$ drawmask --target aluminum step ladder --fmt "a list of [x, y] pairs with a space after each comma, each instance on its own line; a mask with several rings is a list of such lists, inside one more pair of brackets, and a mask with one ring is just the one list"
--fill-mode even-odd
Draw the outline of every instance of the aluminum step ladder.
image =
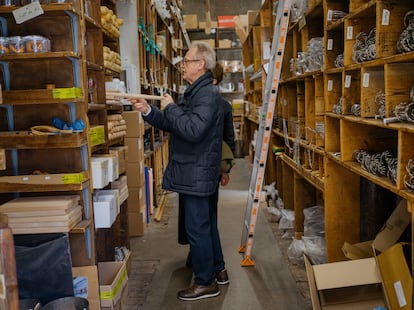
[[277, 2], [277, 15], [275, 23], [271, 50], [270, 59], [268, 66], [264, 99], [259, 122], [259, 129], [255, 145], [255, 153], [246, 209], [242, 233], [241, 244], [239, 248], [239, 253], [244, 253], [244, 257], [240, 264], [244, 267], [247, 266], [254, 266], [254, 261], [252, 257], [252, 250], [256, 226], [256, 223], [259, 210], [261, 192], [263, 184], [273, 122], [273, 118], [281, 73], [283, 57], [288, 31], [291, 0], [283, 0]]

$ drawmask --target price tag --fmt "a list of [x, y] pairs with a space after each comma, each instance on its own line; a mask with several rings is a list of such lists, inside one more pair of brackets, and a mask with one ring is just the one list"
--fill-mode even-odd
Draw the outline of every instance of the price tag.
[[382, 25], [389, 25], [390, 15], [390, 11], [386, 9], [383, 9], [382, 14]]
[[29, 4], [17, 9], [12, 12], [14, 17], [17, 24], [20, 24], [36, 17], [43, 14], [44, 12], [38, 0]]
[[327, 42], [327, 50], [333, 50], [333, 39], [328, 39]]
[[363, 76], [363, 87], [367, 88], [368, 86], [369, 88], [369, 80], [370, 76], [369, 73], [364, 73]]
[[328, 80], [327, 88], [329, 92], [330, 90], [330, 93], [333, 89], [333, 80]]
[[351, 84], [351, 75], [346, 75], [345, 78], [345, 88], [350, 88]]
[[351, 39], [353, 38], [353, 28], [352, 26], [348, 26], [347, 29], [347, 34], [346, 38], [350, 40]]

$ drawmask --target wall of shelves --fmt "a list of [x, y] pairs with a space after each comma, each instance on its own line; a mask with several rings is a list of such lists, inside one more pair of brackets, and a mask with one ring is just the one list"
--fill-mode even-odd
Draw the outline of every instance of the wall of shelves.
[[[273, 146], [284, 146], [284, 154], [270, 155], [267, 164], [266, 183], [277, 181], [277, 186], [287, 208], [296, 210], [295, 237], [299, 238], [303, 234], [302, 209], [318, 204], [323, 205], [325, 210], [326, 252], [328, 262], [346, 260], [341, 248], [345, 242], [354, 243], [362, 241], [360, 226], [368, 225], [360, 212], [362, 208], [375, 208], [375, 204], [365, 201], [362, 184], [376, 184], [378, 191], [386, 191], [397, 200], [406, 199], [412, 215], [413, 192], [405, 187], [407, 163], [414, 157], [411, 146], [413, 141], [413, 125], [408, 122], [387, 123], [386, 119], [394, 116], [395, 107], [402, 102], [410, 102], [410, 93], [414, 81], [409, 73], [414, 59], [414, 52], [398, 53], [396, 43], [404, 29], [404, 17], [413, 4], [405, 0], [396, 5], [395, 1], [325, 1], [308, 1], [308, 10], [302, 14], [300, 20], [291, 22], [288, 34], [277, 101], [272, 139]], [[260, 77], [252, 82], [249, 75], [246, 79], [246, 98], [249, 103], [249, 112], [246, 116], [247, 136], [248, 141], [252, 140], [254, 132], [258, 127], [257, 112], [261, 105], [260, 96], [265, 75], [260, 70], [264, 62], [262, 57], [264, 44], [268, 39], [270, 28], [261, 22], [250, 29], [249, 36], [243, 44], [245, 67], [253, 64], [255, 75]], [[394, 165], [383, 175], [376, 175], [355, 160], [355, 151], [359, 149], [372, 153], [388, 151], [395, 157]], [[302, 54], [310, 50], [309, 41], [314, 38], [323, 38], [323, 67], [303, 70]], [[371, 48], [376, 52], [371, 60], [355, 62], [355, 45], [363, 32], [368, 35], [375, 26], [376, 30]], [[259, 14], [266, 14], [271, 6], [270, 1], [265, 1]], [[383, 111], [378, 110], [378, 96], [381, 90], [384, 104]], [[413, 243], [413, 237], [411, 233], [406, 241]], [[397, 204], [391, 203], [388, 209], [393, 210]], [[343, 55], [343, 64], [338, 66], [341, 55]], [[354, 114], [359, 104], [361, 113]], [[343, 15], [337, 15], [339, 10], [343, 11]]]

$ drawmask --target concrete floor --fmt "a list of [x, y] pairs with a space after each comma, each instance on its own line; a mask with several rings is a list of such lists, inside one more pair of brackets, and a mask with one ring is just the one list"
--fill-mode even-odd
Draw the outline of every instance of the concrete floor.
[[168, 193], [168, 201], [160, 222], [151, 221], [143, 237], [131, 239], [131, 249], [133, 253], [132, 270], [128, 283], [128, 288], [124, 296], [122, 304], [122, 310], [156, 310], [191, 309], [204, 310], [230, 309], [256, 310], [260, 309], [301, 310], [311, 309], [309, 300], [303, 288], [306, 279], [299, 280], [291, 270], [285, 254], [281, 251], [271, 223], [268, 219], [265, 210], [261, 209], [258, 218], [253, 250], [254, 267], [241, 267], [240, 263], [243, 257], [237, 250], [240, 244], [242, 227], [245, 212], [250, 176], [251, 166], [246, 159], [237, 159], [237, 165], [232, 169], [230, 184], [221, 188], [219, 206], [219, 223], [222, 245], [230, 281], [229, 286], [221, 286], [221, 293], [218, 297], [195, 301], [181, 301], [176, 298], [177, 291], [187, 287], [192, 283], [192, 272], [184, 266], [189, 247], [177, 244], [177, 224], [178, 220], [177, 195], [173, 193]]

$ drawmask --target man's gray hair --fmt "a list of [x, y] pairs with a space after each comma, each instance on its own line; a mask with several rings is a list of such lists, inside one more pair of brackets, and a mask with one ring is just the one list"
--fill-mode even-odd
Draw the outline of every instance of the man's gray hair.
[[214, 50], [208, 43], [201, 41], [196, 41], [198, 42], [194, 42], [191, 44], [191, 48], [196, 48], [197, 50], [197, 54], [202, 57], [205, 62], [205, 68], [209, 70], [213, 70], [216, 64], [216, 54]]

